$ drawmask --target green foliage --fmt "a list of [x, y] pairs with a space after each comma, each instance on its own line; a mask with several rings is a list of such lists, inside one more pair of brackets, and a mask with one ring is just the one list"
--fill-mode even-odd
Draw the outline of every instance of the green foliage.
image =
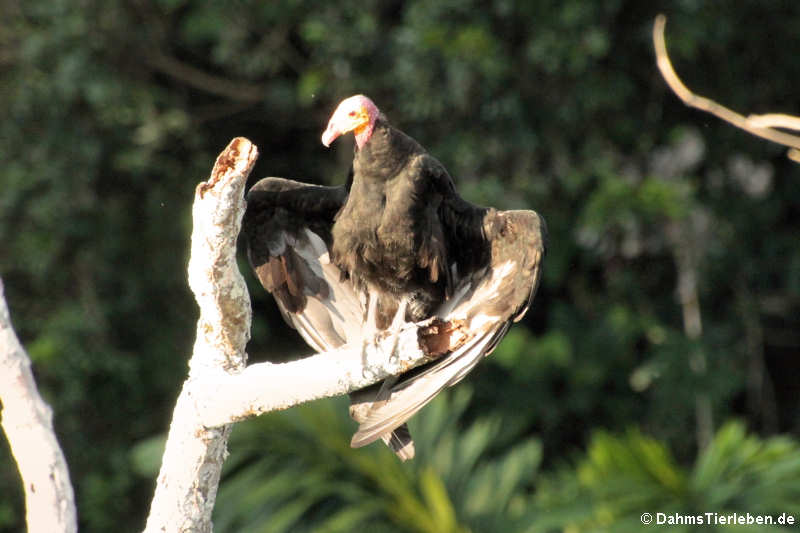
[[[537, 506], [547, 510], [550, 517], [541, 527], [535, 527], [530, 531], [568, 530], [573, 531], [642, 531], [641, 513], [689, 516], [703, 515], [708, 512], [722, 515], [734, 513], [779, 517], [783, 512], [796, 517], [800, 511], [800, 448], [795, 441], [782, 437], [763, 439], [747, 434], [741, 422], [729, 422], [720, 428], [711, 444], [700, 454], [692, 468], [688, 469], [679, 466], [667, 448], [661, 443], [633, 429], [620, 437], [601, 431], [593, 436], [584, 459], [544, 481], [536, 494]], [[656, 529], [674, 531], [727, 531], [732, 527], [727, 524], [717, 524], [713, 522], [702, 526], [664, 524]], [[747, 526], [748, 530], [759, 530], [758, 526]], [[775, 530], [773, 525], [763, 530]]]
[[[466, 199], [500, 208], [535, 208], [547, 219], [550, 236], [542, 286], [529, 314], [465, 383], [421, 413], [415, 423], [419, 459], [404, 466], [379, 446], [352, 451], [347, 445], [351, 428], [343, 401], [321, 402], [237, 426], [216, 517], [218, 530], [350, 531], [364, 524], [377, 531], [639, 530], [643, 504], [705, 511], [703, 505], [747, 510], [795, 508], [794, 459], [798, 416], [795, 382], [800, 325], [800, 257], [796, 228], [800, 172], [777, 148], [680, 104], [657, 75], [649, 38], [656, 11], [669, 15], [667, 40], [677, 70], [692, 88], [744, 112], [798, 112], [797, 2], [641, 2], [421, 0], [316, 2], [312, 0], [211, 2], [188, 0], [134, 2], [2, 1], [0, 29], [0, 269], [16, 328], [33, 359], [39, 385], [50, 402], [75, 483], [82, 531], [140, 530], [151, 494], [159, 444], [185, 370], [197, 313], [185, 282], [192, 193], [232, 136], [249, 136], [262, 153], [252, 179], [272, 174], [331, 184], [343, 181], [351, 154], [346, 140], [325, 151], [318, 142], [325, 121], [339, 99], [360, 92], [370, 95], [393, 122], [423, 143], [450, 171]], [[250, 279], [255, 313], [251, 359], [283, 360], [309, 351], [281, 319], [269, 296]], [[0, 531], [19, 531], [23, 515], [22, 494], [9, 452], [0, 448]], [[740, 425], [724, 425], [709, 449], [697, 450], [697, 398], [708, 398], [713, 428], [733, 417], [762, 434], [789, 433], [787, 438], [745, 436]], [[677, 298], [681, 268], [695, 276], [701, 335], [686, 336], [686, 302]]]
[[470, 395], [467, 387], [436, 399], [412, 424], [419, 459], [403, 464], [384, 446], [377, 444], [357, 451], [348, 447], [353, 423], [346, 417], [346, 399], [318, 402], [242, 424], [236, 428], [230, 444], [231, 456], [227, 462], [214, 518], [216, 528], [221, 531], [352, 531], [362, 527], [379, 531], [456, 532], [487, 530], [517, 531], [528, 517], [526, 513], [527, 493], [533, 486], [542, 450], [536, 440], [524, 439], [503, 450], [497, 448], [494, 438], [502, 425], [501, 420], [479, 419], [462, 429], [457, 422], [469, 404]]

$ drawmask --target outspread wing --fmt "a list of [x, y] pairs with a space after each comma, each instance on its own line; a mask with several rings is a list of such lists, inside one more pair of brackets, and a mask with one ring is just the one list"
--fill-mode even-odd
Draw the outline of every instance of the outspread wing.
[[[505, 334], [512, 322], [520, 320], [529, 307], [537, 289], [541, 274], [541, 261], [545, 251], [546, 230], [543, 219], [534, 211], [514, 211], [500, 212], [489, 209], [482, 210], [483, 218], [480, 228], [487, 246], [488, 261], [485, 265], [457, 278], [453, 294], [441, 305], [436, 314], [440, 320], [459, 329], [459, 334], [449, 337], [461, 340], [442, 358], [382, 389], [350, 443], [355, 447], [366, 445], [405, 422], [438, 394], [443, 389], [459, 382], [480, 360], [494, 349]], [[466, 208], [462, 216], [468, 216]]]
[[[328, 351], [348, 343], [361, 342], [368, 302], [365, 295], [357, 290], [350, 281], [330, 259], [331, 230], [335, 216], [346, 199], [347, 187], [321, 187], [279, 178], [266, 178], [254, 185], [247, 194], [247, 209], [243, 222], [243, 232], [250, 264], [263, 287], [273, 295], [286, 322], [297, 330], [307, 343], [318, 352]], [[404, 461], [414, 456], [414, 446], [406, 425], [392, 429], [380, 436]], [[352, 394], [355, 407], [350, 412], [357, 423], [362, 421], [362, 411], [358, 409], [358, 398], [370, 392], [366, 390]]]
[[279, 178], [265, 178], [252, 187], [247, 196], [248, 207], [243, 222], [243, 232], [246, 241], [249, 261], [260, 282], [275, 298], [285, 320], [297, 330], [310, 346], [319, 351], [327, 351], [359, 337], [363, 318], [363, 304], [350, 283], [342, 279], [341, 272], [329, 259], [328, 246], [333, 219], [346, 197], [345, 187], [322, 187]]

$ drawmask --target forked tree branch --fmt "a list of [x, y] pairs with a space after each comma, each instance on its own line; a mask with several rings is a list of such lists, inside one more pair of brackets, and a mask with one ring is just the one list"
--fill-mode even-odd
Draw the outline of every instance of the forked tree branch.
[[176, 404], [145, 532], [211, 531], [211, 519], [231, 422], [319, 398], [344, 394], [400, 373], [429, 360], [420, 346], [420, 336], [427, 328], [412, 324], [396, 334], [369, 339], [362, 345], [348, 346], [293, 362], [280, 364], [262, 363], [246, 367], [245, 345], [249, 338], [251, 317], [250, 300], [236, 261], [236, 242], [244, 212], [243, 189], [257, 156], [257, 148], [244, 138], [236, 138], [218, 157], [209, 181], [198, 185], [195, 195], [191, 255], [189, 266], [189, 283], [200, 308], [196, 340], [189, 364], [190, 371]]
[[752, 134], [790, 148], [786, 156], [793, 160], [800, 163], [800, 136], [791, 134], [775, 129], [780, 128], [800, 131], [800, 117], [782, 114], [751, 115], [746, 117], [710, 99], [697, 95], [687, 88], [675, 72], [667, 52], [664, 35], [666, 17], [662, 13], [656, 17], [653, 29], [653, 38], [658, 67], [666, 82], [676, 95], [687, 105], [712, 114], [729, 123]]
[[23, 482], [26, 507], [26, 520], [29, 533], [73, 533], [77, 531], [77, 519], [73, 489], [70, 480], [67, 464], [54, 432], [52, 420], [52, 410], [42, 399], [38, 392], [31, 369], [31, 362], [20, 343], [12, 327], [4, 295], [2, 280], [0, 280], [0, 399], [2, 403], [2, 425], [18, 467]]

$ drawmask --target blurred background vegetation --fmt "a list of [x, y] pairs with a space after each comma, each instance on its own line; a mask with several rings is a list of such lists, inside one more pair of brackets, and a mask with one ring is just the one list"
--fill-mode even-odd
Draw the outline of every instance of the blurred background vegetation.
[[[236, 425], [215, 513], [216, 531], [315, 531], [440, 532], [639, 531], [641, 512], [800, 513], [800, 245], [800, 170], [776, 147], [684, 106], [667, 90], [655, 67], [650, 34], [656, 12], [668, 15], [667, 41], [677, 70], [690, 87], [740, 111], [800, 113], [799, 3], [794, 0], [702, 1], [473, 0], [403, 1], [0, 0], [0, 270], [16, 329], [32, 358], [40, 388], [55, 410], [55, 422], [76, 489], [82, 532], [138, 531], [148, 511], [161, 444], [191, 351], [197, 311], [185, 280], [193, 191], [232, 136], [247, 136], [262, 153], [251, 180], [271, 174], [327, 184], [342, 183], [352, 154], [347, 140], [326, 151], [318, 138], [338, 100], [358, 92], [369, 94], [396, 125], [416, 138], [447, 166], [465, 198], [503, 208], [534, 208], [546, 218], [551, 232], [543, 283], [532, 310], [483, 365], [413, 420], [419, 458], [402, 465], [381, 445], [351, 451], [345, 398], [322, 401]], [[309, 353], [299, 337], [283, 323], [271, 298], [248, 276], [254, 307], [251, 361], [278, 360]], [[25, 518], [19, 479], [4, 439], [0, 445], [0, 531], [19, 531]]]

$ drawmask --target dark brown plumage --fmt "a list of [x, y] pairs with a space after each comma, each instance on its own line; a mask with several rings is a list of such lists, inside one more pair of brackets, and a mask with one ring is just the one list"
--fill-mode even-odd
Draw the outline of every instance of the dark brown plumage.
[[329, 350], [403, 323], [436, 318], [424, 347], [440, 358], [425, 366], [371, 388], [352, 394], [351, 415], [361, 424], [351, 444], [359, 447], [381, 437], [403, 460], [414, 456], [413, 444], [404, 423], [442, 389], [457, 382], [497, 345], [512, 322], [520, 319], [529, 306], [538, 285], [546, 231], [543, 220], [533, 211], [503, 211], [475, 206], [460, 198], [447, 171], [415, 141], [392, 126], [366, 97], [356, 96], [341, 103], [322, 138], [325, 144], [353, 129], [357, 142], [352, 169], [346, 184], [336, 187], [321, 187], [278, 178], [261, 179], [249, 192], [243, 228], [250, 262], [263, 286], [274, 295], [285, 318], [318, 351]]

